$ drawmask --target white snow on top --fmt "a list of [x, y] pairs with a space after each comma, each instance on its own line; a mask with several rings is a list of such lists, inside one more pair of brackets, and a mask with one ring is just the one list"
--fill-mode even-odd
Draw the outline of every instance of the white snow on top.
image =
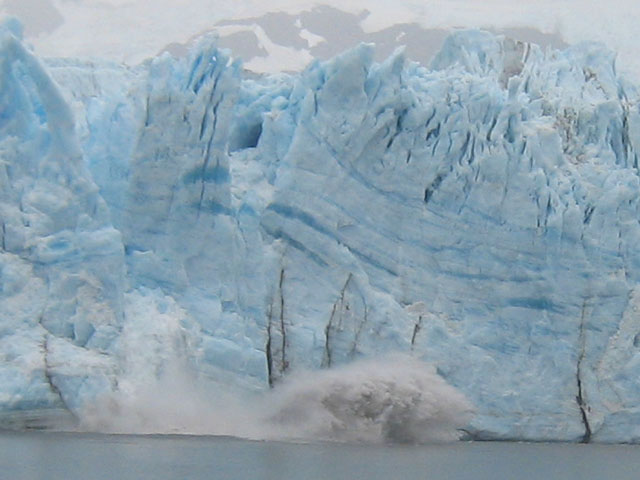
[[259, 46], [265, 49], [269, 54], [265, 57], [254, 57], [245, 64], [246, 68], [253, 71], [267, 73], [276, 73], [286, 71], [296, 71], [301, 70], [313, 60], [313, 58], [309, 51], [304, 49], [297, 49], [279, 45], [271, 41], [269, 37], [261, 26], [253, 24], [251, 29], [258, 39]]
[[314, 33], [306, 29], [300, 29], [300, 36], [307, 41], [309, 47], [313, 47], [322, 43], [326, 41], [322, 36], [314, 34]]
[[[222, 37], [244, 32], [250, 32], [254, 34], [258, 42], [258, 47], [266, 51], [266, 55], [256, 56], [246, 61], [244, 65], [247, 69], [255, 72], [266, 73], [275, 73], [287, 71], [300, 71], [314, 59], [308, 50], [283, 46], [273, 42], [265, 31], [260, 25], [254, 24], [235, 24], [218, 26], [215, 30], [218, 35]], [[315, 45], [308, 41], [311, 46]], [[320, 42], [316, 39], [316, 44]]]
[[[358, 15], [365, 10], [370, 13], [361, 24], [366, 32], [377, 31], [400, 23], [417, 23], [426, 28], [500, 28], [531, 27], [546, 33], [558, 34], [568, 43], [592, 40], [601, 42], [619, 53], [619, 68], [640, 76], [640, 57], [636, 39], [636, 31], [640, 13], [640, 2], [633, 0], [528, 0], [517, 2], [509, 0], [352, 0], [345, 2], [338, 0], [273, 0], [269, 2], [258, 0], [191, 0], [187, 2], [179, 0], [0, 0], [0, 14], [11, 13], [18, 1], [24, 13], [26, 3], [31, 3], [34, 17], [45, 3], [59, 11], [65, 21], [52, 31], [39, 33], [28, 39], [34, 46], [37, 53], [46, 56], [89, 56], [106, 57], [133, 65], [155, 55], [171, 42], [185, 42], [202, 32], [210, 30], [219, 22], [259, 17], [270, 12], [286, 12], [292, 14], [308, 11], [319, 5], [331, 6]], [[262, 60], [273, 63], [264, 67], [266, 71], [277, 70], [282, 63], [282, 54], [277, 54]], [[299, 64], [307, 55], [303, 52], [293, 52], [295, 59], [292, 63]]]

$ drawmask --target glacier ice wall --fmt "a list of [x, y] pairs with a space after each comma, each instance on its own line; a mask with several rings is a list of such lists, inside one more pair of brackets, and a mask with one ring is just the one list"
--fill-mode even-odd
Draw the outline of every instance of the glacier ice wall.
[[[71, 409], [79, 407], [85, 392], [110, 387], [111, 360], [97, 355], [117, 340], [123, 319], [122, 300], [124, 285], [124, 254], [121, 235], [111, 224], [109, 211], [84, 163], [82, 150], [74, 134], [74, 119], [59, 90], [39, 61], [34, 58], [14, 36], [4, 35], [1, 44], [0, 150], [2, 161], [0, 176], [1, 250], [0, 254], [2, 318], [0, 342], [3, 361], [0, 367], [0, 405], [5, 409], [48, 408], [62, 405]], [[64, 360], [69, 354], [76, 359], [71, 363]]]
[[476, 438], [545, 440], [632, 441], [640, 440], [640, 317], [639, 183], [637, 151], [640, 140], [640, 114], [637, 88], [616, 74], [614, 54], [592, 43], [553, 52], [472, 30], [451, 35], [429, 69], [406, 61], [400, 51], [381, 64], [373, 62], [372, 46], [362, 45], [327, 62], [315, 62], [300, 74], [259, 77], [245, 73], [240, 64], [205, 38], [186, 59], [164, 55], [134, 68], [101, 62], [35, 59], [12, 34], [4, 32], [0, 49], [1, 249], [0, 410], [10, 413], [62, 408], [78, 415], [100, 395], [133, 392], [179, 363], [204, 380], [261, 390], [297, 370], [326, 368], [390, 352], [407, 352], [436, 366], [440, 375], [467, 395], [477, 410], [467, 429]]

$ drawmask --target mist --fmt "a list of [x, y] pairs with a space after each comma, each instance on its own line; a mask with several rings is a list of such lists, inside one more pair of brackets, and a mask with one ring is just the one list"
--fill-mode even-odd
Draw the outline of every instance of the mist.
[[422, 443], [455, 441], [460, 437], [460, 431], [471, 419], [472, 407], [467, 399], [438, 375], [434, 367], [406, 356], [395, 356], [379, 360], [362, 360], [348, 365], [321, 371], [298, 371], [271, 390], [260, 393], [249, 393], [199, 381], [184, 368], [177, 366], [168, 369], [156, 382], [124, 389], [104, 397], [81, 412], [80, 429], [93, 432], [139, 434], [186, 434], [231, 436], [256, 440], [327, 441], [370, 443]]

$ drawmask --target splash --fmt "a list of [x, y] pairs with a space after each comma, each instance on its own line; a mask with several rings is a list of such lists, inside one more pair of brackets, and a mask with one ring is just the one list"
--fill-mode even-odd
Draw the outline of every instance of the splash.
[[282, 437], [375, 443], [417, 443], [450, 441], [459, 439], [459, 429], [465, 426], [471, 418], [472, 407], [463, 395], [440, 377], [433, 366], [418, 361], [409, 357], [400, 356], [381, 360], [359, 361], [344, 367], [308, 374], [299, 374], [290, 378], [271, 395], [269, 407], [273, 410], [265, 421]]
[[378, 443], [419, 443], [452, 441], [459, 439], [460, 429], [471, 420], [472, 406], [461, 393], [444, 381], [432, 366], [408, 357], [397, 356], [381, 360], [366, 360], [327, 370], [293, 374], [271, 391], [255, 394], [235, 392], [221, 386], [205, 386], [176, 369], [167, 373], [155, 384], [124, 395], [111, 395], [87, 409], [82, 417], [85, 430], [126, 433], [172, 433], [233, 436], [259, 440], [327, 441]]

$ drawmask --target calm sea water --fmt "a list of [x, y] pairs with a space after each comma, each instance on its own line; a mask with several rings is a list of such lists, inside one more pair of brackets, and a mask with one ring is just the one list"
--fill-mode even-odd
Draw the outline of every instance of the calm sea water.
[[102, 480], [152, 480], [173, 479], [206, 480], [246, 479], [250, 480], [363, 479], [425, 479], [429, 480], [538, 479], [623, 480], [640, 478], [640, 446], [618, 446], [553, 444], [490, 443], [480, 442], [422, 446], [376, 446], [333, 444], [298, 444], [275, 442], [258, 442], [222, 437], [108, 435], [36, 432], [0, 433], [0, 480], [74, 480], [79, 479]]

